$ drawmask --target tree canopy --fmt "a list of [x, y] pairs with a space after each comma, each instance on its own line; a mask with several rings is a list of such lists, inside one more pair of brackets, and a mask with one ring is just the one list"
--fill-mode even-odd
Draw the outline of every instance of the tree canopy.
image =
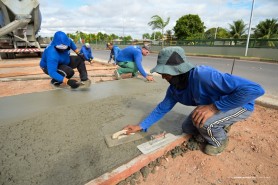
[[245, 24], [243, 20], [235, 20], [237, 21], [233, 21], [233, 24], [229, 24], [230, 30], [229, 32], [232, 37], [236, 39], [241, 38], [245, 33], [247, 29], [247, 24]]
[[199, 34], [203, 34], [205, 28], [204, 23], [203, 23], [198, 15], [194, 15], [190, 14], [189, 15], [185, 15], [180, 18], [176, 21], [176, 24], [173, 29], [175, 33], [176, 38], [179, 39], [186, 39], [195, 35], [195, 36]]
[[[152, 19], [148, 24], [150, 27], [151, 25], [153, 30], [158, 29], [162, 30], [161, 31], [161, 35], [163, 36], [164, 34], [164, 28], [169, 24], [170, 18], [169, 16], [165, 22], [160, 16], [156, 15], [155, 15], [150, 18]], [[161, 38], [163, 41], [163, 37]]]
[[278, 24], [277, 19], [266, 19], [265, 21], [261, 21], [256, 27], [254, 31], [254, 34], [255, 38], [263, 38], [268, 39], [278, 37]]
[[230, 36], [229, 32], [225, 29], [220, 27], [216, 28], [212, 28], [208, 29], [205, 33], [205, 38], [208, 39], [214, 39], [214, 38], [216, 39], [229, 38]]

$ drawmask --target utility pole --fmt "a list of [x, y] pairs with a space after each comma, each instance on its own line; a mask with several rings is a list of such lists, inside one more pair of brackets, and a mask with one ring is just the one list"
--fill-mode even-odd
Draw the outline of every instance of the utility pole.
[[215, 40], [217, 36], [218, 27], [216, 27], [214, 38]]
[[249, 43], [251, 28], [251, 26], [253, 14], [254, 1], [256, 0], [253, 0], [252, 3], [251, 13], [250, 18], [249, 25], [248, 36], [246, 45], [245, 56], [247, 56]]

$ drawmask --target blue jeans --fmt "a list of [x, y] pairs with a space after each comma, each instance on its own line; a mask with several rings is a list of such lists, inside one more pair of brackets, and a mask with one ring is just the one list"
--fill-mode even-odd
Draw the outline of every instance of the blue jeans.
[[227, 139], [227, 135], [224, 129], [225, 126], [228, 126], [245, 119], [249, 117], [250, 116], [252, 112], [245, 109], [241, 107], [239, 107], [226, 112], [219, 112], [212, 117], [207, 120], [202, 128], [198, 128], [194, 126], [192, 119], [192, 113], [186, 118], [182, 125], [183, 132], [187, 134], [198, 135], [196, 134], [200, 133], [208, 143], [214, 146], [219, 147], [224, 140]]

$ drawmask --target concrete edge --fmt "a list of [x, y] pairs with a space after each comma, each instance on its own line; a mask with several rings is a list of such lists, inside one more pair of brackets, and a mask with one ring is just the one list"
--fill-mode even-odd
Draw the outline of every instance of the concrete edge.
[[276, 109], [277, 111], [278, 107], [278, 104], [276, 103], [277, 104], [273, 103], [272, 103], [259, 99], [255, 101], [255, 103], [261, 106], [268, 108]]
[[92, 180], [85, 184], [86, 185], [109, 185], [116, 184], [125, 179], [149, 164], [151, 162], [164, 155], [169, 151], [173, 149], [177, 146], [182, 144], [183, 143], [188, 141], [191, 136], [183, 134], [183, 135], [178, 136], [178, 138], [174, 141], [167, 145], [151, 153], [147, 154], [143, 154], [133, 159], [129, 162], [117, 168], [110, 172], [108, 172], [95, 179]]

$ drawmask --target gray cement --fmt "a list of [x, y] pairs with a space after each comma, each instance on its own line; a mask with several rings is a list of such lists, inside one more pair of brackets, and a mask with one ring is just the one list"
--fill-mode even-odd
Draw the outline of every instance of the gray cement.
[[147, 133], [143, 133], [143, 138], [139, 140], [116, 146], [110, 148], [106, 145], [104, 137], [107, 134], [113, 133], [120, 130], [128, 124], [137, 124], [163, 99], [168, 85], [166, 81], [157, 78], [155, 83], [147, 83], [139, 79], [133, 79], [114, 81], [97, 84], [93, 84], [88, 91], [72, 91], [64, 89], [60, 89], [46, 92], [27, 94], [9, 97], [0, 98], [0, 184], [13, 184], [30, 185], [35, 184], [46, 185], [57, 184], [61, 185], [66, 184], [83, 184], [131, 160], [142, 153], [137, 148], [137, 146], [147, 141], [151, 135], [165, 130], [176, 135], [181, 134], [181, 124], [186, 115], [188, 115], [193, 108], [178, 105], [162, 119], [159, 123], [154, 125]]

